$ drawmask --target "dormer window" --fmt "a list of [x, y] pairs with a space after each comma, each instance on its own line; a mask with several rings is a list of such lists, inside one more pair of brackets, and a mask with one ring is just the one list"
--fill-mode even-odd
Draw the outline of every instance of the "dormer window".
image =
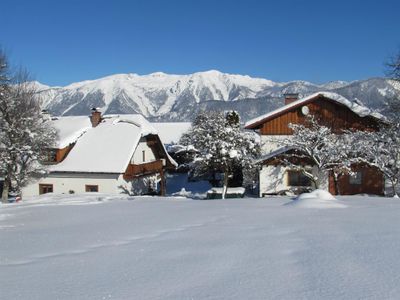
[[43, 163], [48, 164], [52, 164], [57, 162], [57, 149], [48, 149], [45, 154], [43, 158]]
[[142, 152], [142, 161], [145, 162], [146, 160], [146, 154], [144, 149]]

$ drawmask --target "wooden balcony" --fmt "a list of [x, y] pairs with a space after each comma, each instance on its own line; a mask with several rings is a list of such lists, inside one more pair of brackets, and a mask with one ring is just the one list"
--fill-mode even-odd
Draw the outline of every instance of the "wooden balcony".
[[129, 164], [125, 172], [124, 177], [124, 178], [128, 180], [136, 177], [157, 173], [161, 173], [163, 170], [163, 161], [161, 160], [157, 160], [152, 162], [141, 164]]

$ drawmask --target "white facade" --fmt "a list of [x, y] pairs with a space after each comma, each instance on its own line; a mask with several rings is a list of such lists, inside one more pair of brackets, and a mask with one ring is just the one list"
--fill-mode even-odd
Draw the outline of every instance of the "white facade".
[[139, 164], [151, 162], [155, 161], [156, 159], [155, 155], [153, 151], [148, 145], [146, 140], [147, 139], [142, 137], [136, 148], [133, 156], [131, 160], [132, 165], [133, 164]]
[[122, 175], [118, 174], [100, 174], [66, 173], [62, 173], [58, 174], [50, 174], [47, 176], [31, 183], [22, 190], [22, 197], [39, 196], [40, 188], [40, 184], [48, 184], [53, 186], [53, 193], [58, 194], [67, 194], [74, 193], [78, 194], [86, 192], [86, 185], [98, 185], [98, 192], [105, 193], [120, 193], [118, 186], [122, 184]]
[[[290, 168], [281, 165], [275, 166], [263, 165], [259, 173], [259, 196], [261, 197], [268, 194], [278, 194], [284, 192], [290, 192], [297, 187], [289, 185], [288, 172]], [[329, 184], [328, 172], [322, 173], [318, 173], [318, 168], [314, 166], [312, 169], [312, 173], [316, 175], [318, 174], [319, 182], [318, 181], [319, 188], [323, 189], [328, 190]]]
[[125, 181], [122, 174], [101, 174], [67, 173], [60, 174], [49, 174], [48, 176], [32, 182], [22, 189], [22, 198], [36, 196], [40, 194], [40, 184], [52, 185], [53, 193], [56, 194], [81, 194], [86, 192], [86, 185], [97, 186], [99, 193], [114, 194], [126, 193], [139, 194], [147, 193], [150, 188], [157, 191], [157, 183], [160, 179], [157, 174], [153, 175], [145, 176], [140, 177], [131, 181]]
[[[271, 165], [263, 165], [259, 173], [259, 196], [261, 197], [268, 194], [279, 194], [285, 192], [289, 193], [299, 187], [291, 186], [289, 184], [288, 171], [290, 171], [290, 168], [280, 165], [275, 166]], [[261, 147], [263, 155], [267, 155], [277, 150], [283, 146], [280, 142], [285, 139], [289, 139], [292, 137], [289, 135], [261, 135]], [[321, 180], [318, 184], [320, 188], [324, 189], [328, 189], [329, 183], [328, 174], [323, 174], [319, 173], [317, 177]], [[313, 167], [309, 166], [313, 174], [317, 175], [318, 171], [317, 167]]]

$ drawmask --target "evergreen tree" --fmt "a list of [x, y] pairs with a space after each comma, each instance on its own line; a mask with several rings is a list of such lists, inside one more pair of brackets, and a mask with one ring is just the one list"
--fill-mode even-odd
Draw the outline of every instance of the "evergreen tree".
[[240, 120], [239, 115], [235, 112], [229, 112], [225, 114], [220, 112], [201, 112], [194, 121], [190, 130], [181, 139], [180, 144], [188, 146], [192, 146], [196, 149], [197, 153], [191, 167], [194, 177], [210, 178], [214, 178], [217, 173], [223, 173], [223, 190], [222, 197], [225, 198], [228, 185], [228, 180], [235, 177], [239, 170], [245, 174], [256, 168], [252, 161], [260, 155], [260, 146], [255, 133], [251, 132], [242, 131], [240, 127]]

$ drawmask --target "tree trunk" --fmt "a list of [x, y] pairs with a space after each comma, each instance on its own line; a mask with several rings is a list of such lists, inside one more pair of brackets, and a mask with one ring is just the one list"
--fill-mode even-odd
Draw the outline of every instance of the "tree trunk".
[[340, 175], [337, 175], [333, 172], [334, 187], [335, 191], [335, 195], [340, 195], [339, 184], [339, 180], [338, 180]]
[[396, 190], [396, 184], [394, 180], [391, 180], [393, 193], [393, 197], [398, 197]]
[[311, 179], [315, 186], [315, 189], [319, 189], [319, 186], [318, 179], [312, 178]]
[[3, 186], [2, 199], [2, 203], [8, 203], [8, 197], [10, 184], [10, 180], [6, 177], [4, 180]]
[[228, 179], [229, 175], [227, 171], [224, 174], [223, 186], [222, 195], [222, 199], [225, 199], [228, 186]]
[[162, 196], [166, 196], [166, 182], [165, 178], [164, 171], [165, 170], [161, 169], [160, 174], [161, 179], [160, 182], [160, 195]]
[[318, 178], [314, 178], [316, 177], [312, 174], [308, 172], [307, 173], [304, 169], [300, 171], [302, 172], [302, 173], [311, 180], [312, 184], [313, 182], [315, 186], [315, 189], [318, 189], [319, 187]]

